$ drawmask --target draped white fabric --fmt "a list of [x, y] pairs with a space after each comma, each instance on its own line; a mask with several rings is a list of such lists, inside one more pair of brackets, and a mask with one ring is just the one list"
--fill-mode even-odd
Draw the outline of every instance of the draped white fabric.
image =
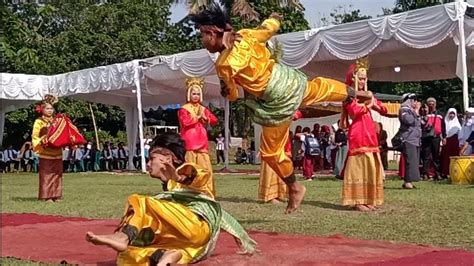
[[2, 73], [0, 82], [0, 99], [17, 99], [22, 100], [29, 99], [33, 101], [40, 100], [45, 93], [46, 95], [49, 85], [49, 76], [38, 75], [16, 74]]

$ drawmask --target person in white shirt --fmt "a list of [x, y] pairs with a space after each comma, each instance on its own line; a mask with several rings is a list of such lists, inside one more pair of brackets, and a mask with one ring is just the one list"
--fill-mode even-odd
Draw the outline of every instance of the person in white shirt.
[[118, 169], [121, 170], [122, 170], [126, 169], [128, 160], [128, 151], [124, 148], [124, 144], [125, 143], [121, 142], [118, 144], [117, 153]]
[[69, 159], [70, 147], [65, 147], [62, 151], [63, 170], [65, 172], [69, 172], [70, 165], [69, 164]]
[[102, 153], [103, 167], [104, 170], [109, 171], [113, 170], [113, 159], [112, 152], [111, 150], [108, 142], [107, 141], [104, 145]]
[[111, 142], [110, 147], [112, 158], [112, 168], [115, 169], [119, 169], [118, 160], [118, 148], [112, 143]]
[[216, 139], [216, 150], [217, 164], [224, 163], [225, 161], [224, 153], [225, 147], [225, 139], [221, 133], [220, 132], [218, 136]]
[[83, 152], [81, 148], [76, 146], [71, 149], [70, 154], [69, 160], [72, 167], [71, 171], [78, 172], [82, 171], [81, 163], [83, 155]]
[[144, 154], [146, 162], [147, 164], [149, 159], [149, 154], [150, 144], [152, 140], [147, 140], [147, 141], [144, 147]]
[[25, 143], [20, 151], [20, 156], [19, 154], [20, 162], [20, 166], [23, 172], [30, 172], [33, 164], [33, 151], [30, 142], [25, 142]]
[[18, 170], [18, 152], [10, 145], [3, 153], [5, 165], [6, 165], [5, 170], [7, 172], [13, 172], [16, 170]]

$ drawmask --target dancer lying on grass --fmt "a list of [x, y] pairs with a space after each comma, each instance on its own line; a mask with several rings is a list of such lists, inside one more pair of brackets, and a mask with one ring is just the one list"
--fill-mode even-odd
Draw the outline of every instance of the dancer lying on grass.
[[319, 77], [309, 81], [305, 74], [275, 61], [274, 57], [266, 46], [268, 41], [279, 29], [282, 17], [275, 13], [257, 29], [243, 29], [234, 33], [228, 16], [217, 3], [212, 3], [197, 14], [191, 14], [190, 17], [200, 30], [202, 44], [211, 53], [220, 53], [215, 65], [217, 74], [221, 80], [222, 89], [221, 94], [233, 101], [238, 98], [239, 91], [238, 87], [242, 87], [246, 96], [246, 104], [250, 111], [254, 122], [262, 126], [262, 132], [260, 150], [262, 160], [272, 168], [288, 187], [289, 197], [286, 213], [291, 213], [299, 207], [306, 191], [305, 187], [296, 181], [292, 161], [285, 153], [284, 147], [287, 140], [292, 117], [298, 108], [313, 105], [320, 102], [342, 102], [356, 97], [364, 99], [372, 99], [372, 92], [357, 92], [343, 83], [335, 80]]
[[197, 165], [189, 163], [183, 163], [185, 158], [185, 143], [177, 133], [168, 132], [155, 138], [150, 148], [150, 159], [147, 165], [150, 176], [168, 183], [168, 191], [154, 196], [131, 195], [128, 199], [126, 211], [118, 228], [113, 235], [96, 235], [91, 232], [87, 233], [86, 240], [96, 245], [105, 245], [119, 252], [117, 260], [117, 265], [165, 265], [169, 263], [193, 263], [207, 258], [215, 248], [220, 229], [224, 229], [235, 237], [241, 248], [243, 253], [254, 253], [256, 246], [256, 242], [252, 240], [242, 226], [214, 200], [207, 184], [209, 176], [208, 172]]

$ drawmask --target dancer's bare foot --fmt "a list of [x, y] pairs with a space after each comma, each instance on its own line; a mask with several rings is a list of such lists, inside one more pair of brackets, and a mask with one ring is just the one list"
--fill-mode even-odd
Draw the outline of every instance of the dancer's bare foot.
[[282, 203], [286, 203], [287, 201], [287, 199], [285, 198], [277, 198], [278, 201]]
[[282, 202], [275, 198], [275, 199], [270, 200], [265, 203], [269, 203], [277, 205], [282, 203]]
[[306, 190], [304, 186], [297, 182], [294, 182], [294, 183], [288, 186], [289, 192], [289, 196], [287, 208], [285, 214], [289, 214], [297, 210], [303, 201]]
[[95, 245], [105, 245], [117, 251], [118, 252], [122, 252], [126, 250], [128, 245], [128, 237], [124, 233], [120, 232], [110, 235], [96, 235], [92, 232], [87, 232], [86, 236], [86, 240], [91, 243]]
[[180, 251], [176, 250], [169, 250], [164, 253], [157, 265], [158, 266], [164, 266], [179, 262], [180, 261], [182, 257], [182, 253]]
[[361, 212], [367, 212], [371, 210], [366, 206], [361, 204], [356, 204], [358, 205], [355, 205], [354, 209]]
[[364, 205], [371, 210], [372, 211], [374, 211], [378, 209], [373, 205]]

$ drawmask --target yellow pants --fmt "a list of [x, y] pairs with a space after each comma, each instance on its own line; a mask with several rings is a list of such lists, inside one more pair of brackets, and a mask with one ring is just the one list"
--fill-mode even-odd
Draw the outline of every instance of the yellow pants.
[[209, 186], [214, 197], [214, 199], [216, 195], [215, 186], [213, 175], [213, 170], [209, 155], [207, 152], [189, 151], [187, 151], [185, 155], [185, 161], [188, 163], [193, 163], [198, 165], [204, 169], [208, 170], [209, 174], [209, 182], [210, 182]]
[[[289, 122], [276, 127], [262, 127], [262, 132], [260, 149], [262, 160], [266, 162], [277, 174], [280, 178], [285, 178], [289, 176], [293, 173], [293, 167], [292, 160], [285, 154], [284, 147], [287, 141], [289, 129], [291, 122]], [[301, 106], [304, 107], [323, 102], [342, 102], [348, 97], [346, 86], [344, 83], [335, 80], [323, 78], [318, 78], [308, 81]]]
[[261, 164], [258, 199], [267, 202], [274, 199], [282, 199], [287, 198], [287, 188], [285, 183], [278, 176], [268, 165], [264, 160]]
[[119, 253], [117, 260], [117, 265], [149, 265], [149, 258], [157, 249], [172, 250], [178, 250], [182, 252], [182, 257], [179, 263], [188, 263], [203, 251], [210, 239], [210, 229], [208, 224], [201, 218], [192, 212], [184, 205], [177, 203], [134, 194], [128, 198], [126, 215], [122, 222], [137, 228], [139, 232], [143, 229], [151, 229], [154, 233], [152, 244], [145, 247], [129, 246], [126, 251]]

